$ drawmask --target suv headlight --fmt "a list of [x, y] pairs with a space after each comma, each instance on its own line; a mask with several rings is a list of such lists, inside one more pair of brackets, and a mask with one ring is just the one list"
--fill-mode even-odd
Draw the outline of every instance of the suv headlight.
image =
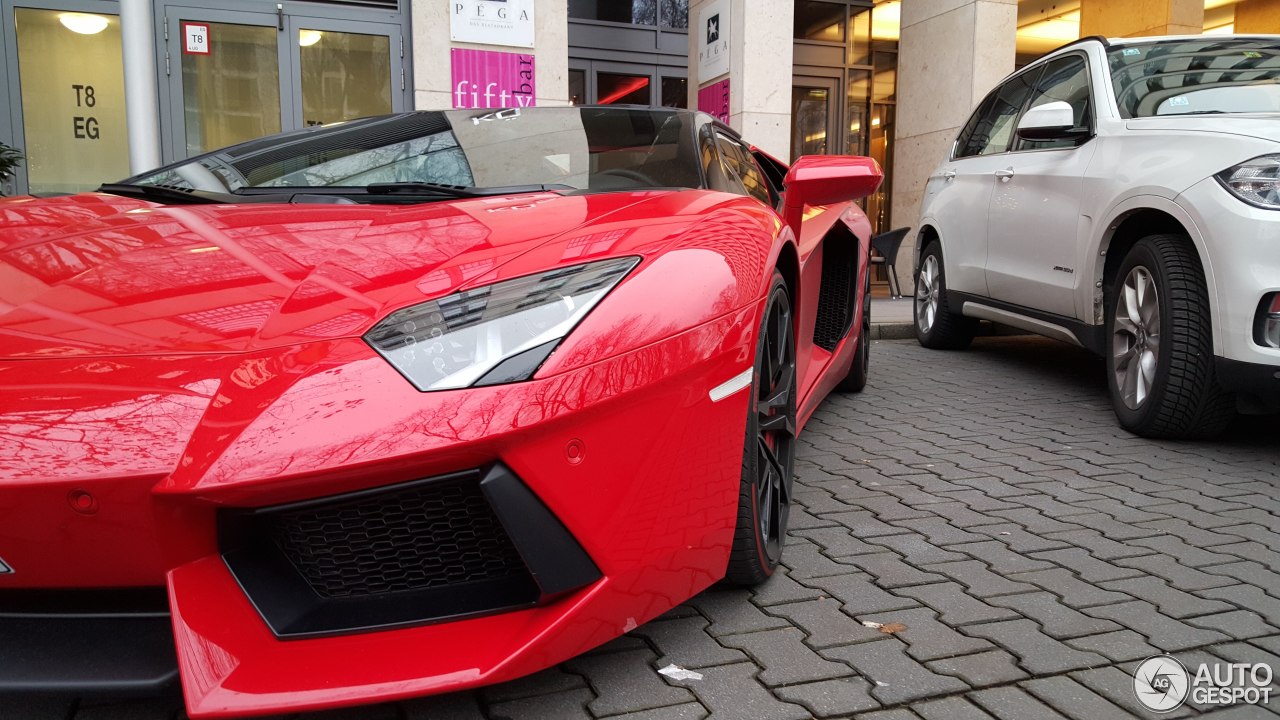
[[641, 261], [639, 257], [624, 257], [553, 270], [462, 292], [395, 311], [366, 333], [363, 339], [421, 391], [441, 390], [516, 382], [530, 378], [563, 338], [584, 318], [597, 303]]
[[1280, 209], [1280, 155], [1265, 155], [1245, 162], [1218, 173], [1215, 177], [1226, 189], [1243, 201], [1252, 205], [1268, 209]]

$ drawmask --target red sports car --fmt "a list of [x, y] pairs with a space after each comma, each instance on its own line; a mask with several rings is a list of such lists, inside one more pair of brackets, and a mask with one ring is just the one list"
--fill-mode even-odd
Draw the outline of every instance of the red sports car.
[[882, 176], [873, 160], [807, 156], [788, 169], [706, 115], [667, 109], [574, 107], [494, 111], [411, 112], [298, 131], [230, 147], [82, 195], [0, 200], [0, 691], [153, 692], [180, 680], [190, 716], [209, 717], [325, 708], [455, 690], [511, 679], [568, 659], [646, 622], [719, 580], [751, 585], [769, 578], [780, 558], [787, 525], [796, 434], [829, 391], [861, 389], [867, 373], [869, 223], [852, 200], [873, 192]]

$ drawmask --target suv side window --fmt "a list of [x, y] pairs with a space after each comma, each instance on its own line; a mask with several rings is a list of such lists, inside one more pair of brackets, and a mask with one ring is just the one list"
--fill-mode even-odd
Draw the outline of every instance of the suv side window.
[[1039, 69], [1017, 75], [1006, 82], [990, 94], [967, 124], [957, 143], [955, 154], [956, 159], [973, 156], [1001, 153], [1008, 151], [1013, 138], [1016, 121], [1040, 73]]
[[[1028, 105], [1028, 109], [1052, 102], [1062, 101], [1070, 104], [1073, 110], [1075, 127], [1093, 129], [1089, 76], [1085, 59], [1077, 54], [1054, 60], [1046, 66]], [[1031, 150], [1075, 147], [1088, 141], [1092, 134], [1077, 137], [1036, 141], [1019, 139], [1017, 150]]]

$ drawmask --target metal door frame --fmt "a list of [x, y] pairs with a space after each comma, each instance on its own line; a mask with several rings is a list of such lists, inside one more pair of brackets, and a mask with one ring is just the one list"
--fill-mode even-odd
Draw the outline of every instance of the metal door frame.
[[[845, 95], [847, 91], [845, 83], [840, 76], [832, 75], [806, 74], [795, 74], [792, 78], [792, 91], [797, 87], [827, 88], [829, 92], [827, 119], [827, 154], [832, 154], [832, 148], [836, 149], [838, 154], [842, 151], [847, 141], [847, 132], [843, 126]], [[792, 140], [794, 140], [794, 107], [791, 112]], [[792, 147], [789, 152], [794, 152], [796, 148]]]
[[376, 35], [387, 37], [389, 41], [389, 53], [391, 112], [401, 112], [405, 110], [408, 84], [405, 56], [405, 42], [400, 25], [359, 20], [341, 20], [310, 15], [286, 15], [284, 34], [288, 37], [289, 59], [291, 64], [292, 106], [295, 110], [294, 127], [284, 127], [285, 130], [304, 127], [301, 79], [301, 47], [293, 40], [301, 29], [311, 29], [327, 32], [341, 32], [353, 34]]

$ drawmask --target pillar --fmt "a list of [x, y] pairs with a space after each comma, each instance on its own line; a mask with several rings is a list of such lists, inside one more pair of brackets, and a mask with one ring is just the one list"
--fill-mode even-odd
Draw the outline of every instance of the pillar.
[[[536, 105], [565, 105], [569, 104], [568, 83], [568, 27], [567, 0], [531, 0], [534, 12], [534, 48], [451, 41], [451, 15], [459, 3], [455, 0], [411, 0], [411, 18], [414, 107], [419, 110], [441, 110], [455, 107], [451, 51], [457, 48], [531, 55], [535, 58]], [[470, 6], [478, 4], [473, 0], [464, 4]], [[497, 3], [481, 3], [493, 8]]]
[[1204, 0], [1081, 0], [1081, 36], [1128, 37], [1164, 35], [1194, 35], [1202, 33], [1204, 22]]
[[1280, 33], [1280, 0], [1247, 0], [1234, 6], [1235, 15], [1234, 32], [1244, 34], [1273, 34]]
[[[784, 159], [789, 158], [791, 113], [793, 4], [791, 0], [691, 0], [689, 11], [689, 107], [698, 108], [698, 89], [729, 79], [729, 125], [742, 134], [745, 139], [773, 156]], [[729, 16], [727, 26], [721, 18], [714, 29], [723, 42], [727, 32], [728, 72], [705, 77], [701, 71], [699, 53], [707, 38], [709, 13]]]
[[903, 0], [898, 65], [894, 177], [892, 193], [893, 226], [912, 226], [897, 258], [902, 278], [910, 278], [922, 197], [928, 177], [943, 160], [960, 129], [987, 92], [1014, 69], [1017, 0]]
[[156, 168], [162, 165], [159, 120], [158, 77], [154, 32], [154, 20], [151, 0], [120, 0], [120, 15], [128, 146], [131, 172], [136, 175]]

